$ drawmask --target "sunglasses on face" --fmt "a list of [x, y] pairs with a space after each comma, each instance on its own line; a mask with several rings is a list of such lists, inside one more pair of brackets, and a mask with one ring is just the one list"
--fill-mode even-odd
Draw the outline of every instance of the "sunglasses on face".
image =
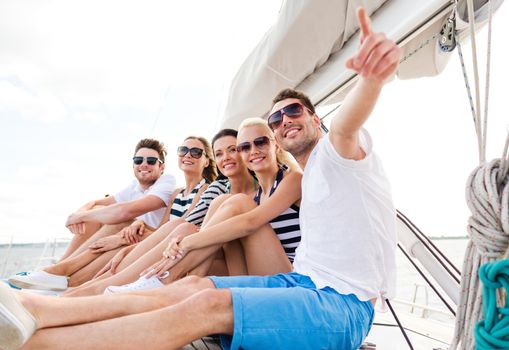
[[140, 156], [134, 156], [133, 159], [133, 163], [136, 165], [141, 165], [146, 158], [147, 165], [155, 165], [158, 161], [162, 164], [163, 163], [159, 158], [155, 157], [145, 157], [147, 158]]
[[179, 146], [177, 150], [177, 154], [179, 157], [183, 157], [189, 152], [191, 157], [197, 159], [201, 158], [204, 152], [204, 150], [196, 147], [189, 148], [185, 146]]
[[242, 152], [246, 153], [250, 151], [253, 145], [257, 148], [259, 149], [264, 148], [269, 145], [270, 141], [270, 138], [266, 136], [262, 136], [257, 138], [255, 138], [252, 142], [244, 142], [237, 145], [237, 152]]
[[303, 114], [305, 107], [300, 103], [297, 102], [290, 104], [271, 114], [268, 118], [268, 125], [273, 131], [280, 127], [283, 120], [283, 116], [284, 114], [291, 118], [295, 118], [299, 117]]

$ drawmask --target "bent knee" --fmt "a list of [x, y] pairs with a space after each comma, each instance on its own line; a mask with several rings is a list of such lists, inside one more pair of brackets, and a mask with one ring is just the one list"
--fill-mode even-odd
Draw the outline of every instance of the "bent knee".
[[186, 236], [195, 233], [199, 231], [197, 227], [195, 225], [185, 221], [177, 226], [168, 236], [172, 238], [178, 235], [182, 236]]
[[216, 311], [228, 309], [232, 306], [232, 298], [230, 289], [218, 289], [212, 288], [210, 289], [205, 289], [195, 294], [196, 303], [202, 304], [203, 308], [212, 311]]
[[251, 210], [256, 207], [256, 203], [254, 202], [253, 198], [245, 194], [239, 193], [241, 194], [236, 194], [229, 197], [221, 206], [229, 210], [233, 211], [237, 213], [243, 213]]
[[174, 282], [177, 283], [181, 283], [192, 288], [194, 288], [198, 290], [209, 289], [214, 289], [215, 287], [213, 283], [209, 278], [205, 277], [200, 277], [198, 276], [193, 275], [182, 278], [180, 281]]

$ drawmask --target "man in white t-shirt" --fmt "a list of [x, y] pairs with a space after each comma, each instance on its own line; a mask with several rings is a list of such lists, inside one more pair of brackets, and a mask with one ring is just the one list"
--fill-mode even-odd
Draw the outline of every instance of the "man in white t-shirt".
[[133, 159], [133, 171], [135, 178], [131, 184], [115, 195], [88, 202], [74, 213], [68, 217], [66, 225], [72, 233], [80, 235], [86, 233], [87, 225], [96, 223], [110, 225], [126, 223], [136, 218], [144, 221], [152, 227], [157, 227], [163, 217], [167, 203], [176, 185], [175, 178], [171, 175], [164, 175], [166, 149], [162, 143], [154, 139], [141, 139], [136, 146]]
[[[145, 225], [154, 228], [158, 227], [165, 213], [168, 202], [176, 185], [175, 179], [171, 174], [164, 175], [166, 149], [162, 143], [154, 139], [142, 139], [136, 144], [133, 160], [133, 171], [136, 179], [128, 186], [113, 196], [109, 196], [88, 202], [77, 211], [68, 217], [66, 225], [74, 236], [66, 252], [59, 263], [46, 267], [41, 271], [17, 274], [10, 277], [9, 282], [21, 288], [60, 289], [67, 288], [67, 277], [76, 272], [76, 262], [72, 259], [88, 249], [91, 244], [101, 238], [115, 234], [127, 226], [135, 219], [143, 221]], [[94, 275], [101, 266], [97, 266], [94, 270], [89, 267], [90, 272], [76, 277], [80, 280], [86, 280]], [[106, 260], [113, 255], [113, 251], [100, 259]], [[102, 253], [110, 249], [105, 249], [97, 251]], [[91, 256], [100, 257], [99, 253]], [[68, 268], [72, 268], [71, 273]]]
[[[208, 334], [220, 334], [224, 349], [357, 349], [370, 329], [374, 314], [373, 303], [376, 298], [391, 298], [394, 294], [394, 253], [396, 245], [395, 214], [387, 181], [378, 159], [372, 151], [369, 135], [362, 128], [375, 105], [385, 81], [396, 71], [400, 56], [399, 48], [382, 34], [371, 32], [370, 21], [364, 10], [360, 9], [358, 14], [362, 37], [358, 51], [346, 64], [360, 76], [357, 84], [346, 98], [331, 123], [330, 134], [322, 137], [319, 120], [308, 98], [293, 90], [282, 91], [275, 99], [268, 121], [280, 146], [293, 154], [304, 170], [300, 216], [302, 240], [296, 254], [293, 273], [270, 276], [210, 277], [206, 278], [188, 277], [162, 288], [127, 295], [76, 298], [71, 302], [38, 298], [28, 295], [16, 295], [0, 284], [0, 302], [4, 311], [0, 323], [9, 339], [0, 344], [14, 348], [27, 341], [25, 349], [47, 348], [72, 343], [75, 349], [98, 347], [169, 349], [177, 349], [192, 340]], [[181, 249], [176, 255], [186, 255]]]

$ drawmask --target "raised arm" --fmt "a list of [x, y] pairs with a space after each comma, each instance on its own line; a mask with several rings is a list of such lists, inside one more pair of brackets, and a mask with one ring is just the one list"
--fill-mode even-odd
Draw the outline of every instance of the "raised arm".
[[302, 174], [295, 171], [287, 175], [280, 184], [274, 194], [257, 207], [250, 211], [231, 218], [218, 224], [202, 229], [199, 233], [185, 237], [179, 244], [180, 249], [184, 252], [209, 246], [228, 242], [248, 235], [280, 214], [301, 198], [301, 182]]
[[400, 50], [392, 40], [386, 38], [384, 33], [372, 33], [370, 18], [363, 8], [359, 8], [357, 13], [361, 34], [361, 43], [357, 53], [348, 60], [346, 64], [347, 68], [354, 70], [359, 76], [357, 84], [344, 100], [342, 105], [332, 120], [329, 136], [332, 144], [340, 156], [344, 158], [358, 160], [363, 159], [365, 155], [359, 145], [358, 134], [360, 129], [369, 117], [376, 103], [385, 82], [396, 71], [400, 57]]

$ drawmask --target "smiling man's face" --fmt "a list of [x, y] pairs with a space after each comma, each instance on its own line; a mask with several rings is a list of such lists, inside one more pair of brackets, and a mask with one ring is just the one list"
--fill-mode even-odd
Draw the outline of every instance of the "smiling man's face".
[[[291, 153], [295, 158], [299, 158], [306, 153], [310, 152], [321, 136], [320, 127], [320, 121], [316, 114], [312, 114], [304, 107], [302, 115], [290, 117], [283, 113], [282, 123], [274, 130], [275, 137], [278, 144], [285, 150]], [[289, 98], [277, 102], [273, 107], [269, 115], [293, 103], [302, 103], [298, 98]]]

